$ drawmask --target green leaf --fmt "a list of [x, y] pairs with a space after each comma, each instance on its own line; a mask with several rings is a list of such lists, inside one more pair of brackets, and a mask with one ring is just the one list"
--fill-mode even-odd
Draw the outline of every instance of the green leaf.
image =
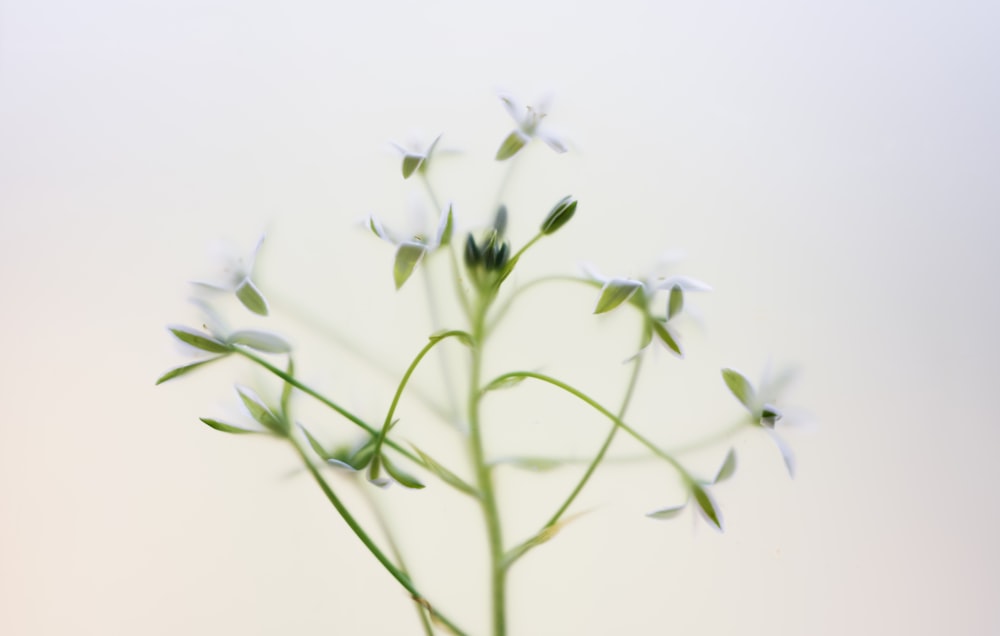
[[424, 463], [426, 469], [448, 484], [460, 491], [478, 499], [478, 493], [473, 487], [418, 448], [411, 444], [415, 451]]
[[268, 305], [264, 297], [248, 277], [236, 289], [236, 296], [245, 307], [252, 312], [262, 316], [268, 316]]
[[428, 339], [432, 342], [436, 342], [441, 340], [446, 337], [453, 338], [465, 345], [471, 347], [474, 343], [471, 335], [464, 331], [452, 330], [441, 330], [429, 336]]
[[752, 413], [754, 409], [755, 394], [751, 383], [740, 372], [727, 368], [722, 369], [723, 378], [727, 386], [734, 396]]
[[397, 482], [403, 486], [410, 489], [422, 489], [425, 487], [423, 483], [411, 475], [403, 471], [393, 464], [387, 457], [383, 456], [382, 461], [387, 473]]
[[714, 525], [718, 530], [723, 531], [722, 521], [715, 503], [707, 491], [699, 483], [691, 481], [690, 485], [692, 493], [697, 504], [704, 517]]
[[243, 345], [261, 352], [270, 353], [287, 353], [291, 351], [291, 345], [278, 335], [270, 332], [255, 330], [238, 330], [229, 335], [226, 341], [230, 344], [236, 344]]
[[548, 235], [552, 234], [558, 230], [570, 220], [575, 213], [578, 202], [570, 196], [566, 196], [558, 202], [551, 210], [542, 224], [540, 230], [543, 234]]
[[394, 277], [395, 286], [398, 291], [410, 276], [416, 266], [426, 253], [427, 249], [425, 245], [413, 242], [404, 242], [399, 245], [396, 255], [393, 273]]
[[737, 464], [735, 450], [731, 448], [728, 452], [724, 461], [716, 475], [713, 481], [714, 485], [728, 479], [734, 474]]
[[653, 519], [662, 520], [672, 519], [680, 515], [686, 507], [687, 503], [681, 505], [661, 509], [646, 514], [646, 516]]
[[526, 379], [524, 376], [508, 376], [504, 377], [498, 378], [490, 382], [482, 391], [492, 391], [512, 388], [517, 386]]
[[226, 356], [219, 356], [199, 361], [171, 369], [158, 378], [155, 385], [158, 385], [172, 379], [190, 372], [199, 367], [208, 363], [221, 359]]
[[677, 315], [683, 310], [684, 300], [683, 291], [679, 285], [675, 284], [671, 289], [669, 295], [667, 311], [667, 319], [668, 321]]
[[363, 445], [354, 452], [346, 463], [358, 470], [368, 465], [374, 457], [377, 439], [377, 437], [372, 437]]
[[319, 457], [325, 461], [329, 461], [331, 459], [331, 455], [309, 432], [300, 422], [298, 426], [305, 436], [311, 448]]
[[507, 551], [504, 555], [503, 562], [504, 567], [510, 567], [513, 563], [519, 559], [532, 549], [547, 542], [553, 538], [565, 527], [570, 523], [587, 513], [587, 511], [583, 511], [570, 516], [565, 517], [553, 525], [544, 528], [535, 535], [524, 542]]
[[637, 281], [626, 279], [614, 278], [605, 283], [603, 287], [596, 307], [594, 311], [595, 314], [605, 313], [617, 307], [630, 298], [642, 287], [641, 283]]
[[191, 346], [204, 351], [212, 353], [229, 353], [231, 350], [230, 346], [214, 337], [183, 326], [171, 326], [167, 328], [181, 341]]
[[236, 389], [241, 400], [253, 419], [272, 432], [283, 435], [287, 432], [283, 424], [263, 402], [257, 394], [247, 387], [237, 386]]
[[216, 420], [208, 418], [198, 418], [204, 423], [210, 427], [218, 431], [235, 434], [257, 434], [264, 433], [264, 431], [252, 430], [232, 425]]
[[403, 157], [402, 168], [402, 172], [404, 179], [408, 179], [421, 165], [425, 158], [423, 155], [408, 153]]
[[683, 352], [674, 335], [670, 327], [652, 318], [648, 320], [653, 331], [659, 340], [680, 358], [684, 357]]
[[525, 146], [529, 139], [524, 133], [519, 130], [514, 130], [506, 137], [497, 151], [495, 159], [498, 161], [503, 161], [512, 157]]

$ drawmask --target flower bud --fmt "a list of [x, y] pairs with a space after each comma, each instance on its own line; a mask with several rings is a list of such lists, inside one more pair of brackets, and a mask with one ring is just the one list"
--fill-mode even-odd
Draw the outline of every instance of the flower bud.
[[470, 233], [467, 237], [464, 254], [466, 266], [470, 269], [475, 269], [482, 262], [482, 255], [475, 242], [473, 235]]
[[559, 229], [571, 219], [575, 212], [577, 205], [577, 201], [571, 196], [566, 196], [557, 203], [549, 213], [540, 228], [542, 233], [546, 235], [552, 234]]

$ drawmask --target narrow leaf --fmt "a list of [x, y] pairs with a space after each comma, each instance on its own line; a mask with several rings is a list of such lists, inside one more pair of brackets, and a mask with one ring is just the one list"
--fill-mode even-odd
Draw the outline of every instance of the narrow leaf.
[[227, 353], [232, 350], [226, 343], [211, 336], [183, 326], [172, 326], [168, 328], [174, 336], [183, 342], [191, 346], [204, 351], [212, 353]]
[[729, 479], [734, 474], [737, 464], [735, 450], [731, 448], [728, 452], [724, 461], [712, 482], [716, 484]]
[[226, 356], [219, 356], [199, 361], [171, 369], [158, 378], [156, 382], [156, 386], [177, 377], [186, 374], [203, 365], [220, 359]]
[[368, 441], [354, 452], [346, 463], [358, 470], [365, 467], [372, 461], [378, 437], [371, 437]]
[[271, 431], [282, 435], [286, 432], [281, 422], [263, 402], [256, 393], [247, 387], [237, 386], [236, 388], [238, 395], [252, 417], [263, 426]]
[[404, 242], [399, 245], [396, 255], [393, 273], [395, 286], [398, 291], [410, 276], [416, 266], [423, 257], [427, 250], [426, 246], [420, 243], [408, 242]]
[[699, 484], [695, 482], [690, 483], [693, 496], [700, 510], [705, 518], [709, 521], [719, 530], [723, 531], [722, 521], [715, 503], [707, 491]]
[[472, 496], [478, 499], [478, 493], [473, 487], [425, 453], [415, 446], [411, 445], [423, 462], [426, 469], [438, 477], [443, 481], [462, 492]]
[[240, 302], [250, 311], [259, 315], [268, 316], [268, 305], [264, 297], [248, 277], [238, 286], [235, 293]]
[[750, 382], [740, 372], [727, 368], [722, 369], [723, 378], [727, 386], [735, 397], [749, 410], [753, 412], [755, 397], [754, 390]]
[[440, 246], [445, 246], [450, 243], [453, 232], [453, 212], [452, 205], [449, 204], [448, 208], [443, 213], [439, 223], [435, 238], [435, 245]]
[[683, 310], [684, 302], [684, 297], [682, 289], [679, 285], [675, 284], [671, 289], [669, 295], [667, 313], [667, 321], [678, 315]]
[[291, 351], [291, 345], [278, 335], [270, 332], [257, 330], [239, 330], [231, 334], [227, 339], [228, 344], [240, 344], [259, 351], [267, 353], [287, 353]]
[[422, 489], [426, 486], [413, 476], [400, 469], [390, 461], [387, 457], [383, 456], [382, 459], [386, 472], [397, 482], [403, 486], [410, 489]]
[[[280, 399], [280, 408], [282, 414], [286, 419], [290, 417], [289, 409], [292, 391], [294, 387], [291, 383], [286, 381], [284, 382]], [[294, 366], [294, 362], [291, 356], [289, 356], [286, 370], [286, 374], [290, 377], [294, 377], [295, 370]]]
[[506, 376], [490, 382], [484, 389], [484, 391], [490, 391], [506, 389], [515, 387], [525, 380], [525, 376]]
[[683, 351], [677, 341], [676, 337], [669, 326], [662, 323], [655, 319], [650, 319], [649, 323], [658, 339], [663, 344], [680, 358], [684, 357]]
[[508, 159], [513, 156], [522, 149], [530, 139], [519, 130], [514, 130], [506, 137], [497, 151], [495, 159], [498, 161], [503, 161]]
[[386, 488], [391, 483], [391, 479], [382, 476], [382, 466], [383, 458], [377, 454], [373, 454], [367, 470], [367, 480], [374, 485], [380, 488]]
[[630, 298], [642, 287], [641, 283], [637, 281], [617, 278], [613, 278], [606, 283], [603, 287], [597, 304], [594, 311], [595, 314], [605, 313], [617, 307]]
[[547, 542], [557, 535], [565, 526], [579, 518], [589, 511], [583, 511], [564, 518], [553, 525], [544, 528], [535, 535], [519, 545], [507, 551], [503, 559], [504, 566], [508, 567], [532, 549]]
[[424, 162], [425, 156], [409, 153], [404, 156], [402, 163], [402, 172], [404, 179], [408, 179], [420, 166]]
[[301, 423], [297, 423], [299, 428], [304, 434], [311, 448], [319, 457], [325, 461], [329, 461], [331, 458], [331, 454], [325, 449], [323, 447]]
[[681, 505], [661, 509], [646, 514], [646, 516], [653, 519], [662, 520], [666, 520], [674, 518], [680, 515], [686, 507], [687, 503]]
[[236, 434], [257, 434], [264, 433], [264, 431], [254, 430], [244, 428], [232, 425], [216, 420], [208, 418], [198, 418], [204, 423], [210, 427], [218, 431]]

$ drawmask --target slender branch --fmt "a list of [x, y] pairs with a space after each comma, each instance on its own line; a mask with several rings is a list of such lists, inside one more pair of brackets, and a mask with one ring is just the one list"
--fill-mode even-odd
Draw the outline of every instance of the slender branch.
[[[601, 446], [596, 455], [590, 463], [579, 481], [566, 499], [545, 525], [543, 529], [549, 528], [556, 525], [562, 516], [580, 493], [604, 458], [618, 430], [619, 426], [613, 426]], [[619, 419], [624, 417], [633, 396], [642, 365], [643, 355], [638, 355], [633, 359], [630, 377], [622, 402], [617, 415]]]
[[525, 371], [504, 373], [493, 380], [489, 384], [502, 384], [505, 380], [520, 378], [532, 378], [550, 384], [567, 392], [581, 400], [609, 419], [617, 426], [649, 449], [653, 453], [667, 462], [686, 479], [692, 479], [684, 467], [673, 457], [658, 447], [588, 395], [557, 379], [541, 373]]
[[[399, 383], [387, 413], [382, 427], [378, 433], [378, 437], [375, 445], [374, 456], [378, 457], [382, 446], [387, 440], [387, 435], [392, 423], [392, 419], [402, 395], [411, 376], [427, 353], [439, 343], [450, 337], [454, 337], [462, 339], [472, 339], [469, 333], [459, 330], [451, 330], [435, 336], [425, 345], [410, 364]], [[416, 460], [422, 465], [422, 461]]]
[[[379, 435], [379, 430], [373, 427], [360, 418], [289, 374], [252, 353], [242, 348], [234, 347], [234, 351], [261, 366], [284, 381], [321, 402], [364, 430], [374, 437]], [[387, 444], [408, 459], [421, 466], [426, 465], [414, 453], [388, 439]]]
[[409, 592], [414, 600], [419, 603], [429, 611], [434, 619], [444, 625], [456, 634], [463, 636], [464, 632], [456, 626], [425, 600], [408, 576], [397, 567], [370, 537], [350, 513], [325, 479], [317, 469], [299, 442], [293, 437], [288, 437], [290, 442], [300, 458], [328, 500], [358, 538], [391, 575]]
[[492, 331], [496, 326], [508, 312], [516, 299], [525, 292], [533, 288], [546, 283], [555, 282], [573, 282], [582, 283], [592, 287], [601, 288], [601, 283], [589, 279], [567, 275], [553, 275], [537, 278], [513, 290], [495, 312], [487, 330]]

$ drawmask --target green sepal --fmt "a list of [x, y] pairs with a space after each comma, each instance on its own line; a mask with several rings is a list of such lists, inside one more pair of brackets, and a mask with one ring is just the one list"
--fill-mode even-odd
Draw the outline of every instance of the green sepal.
[[235, 293], [240, 302], [249, 310], [254, 313], [263, 316], [268, 316], [268, 304], [264, 297], [248, 277], [236, 288]]
[[722, 521], [717, 506], [706, 489], [704, 489], [701, 484], [692, 481], [689, 482], [692, 494], [700, 510], [705, 518], [715, 527], [720, 531], [723, 531]]
[[731, 448], [728, 452], [724, 461], [716, 475], [713, 481], [713, 484], [717, 484], [730, 478], [734, 473], [737, 466], [737, 461], [735, 451], [736, 450]]
[[743, 375], [733, 369], [723, 368], [722, 373], [723, 378], [727, 386], [734, 396], [752, 413], [754, 412], [755, 393], [752, 385]]
[[226, 343], [214, 337], [183, 326], [172, 326], [168, 328], [174, 336], [186, 344], [198, 349], [211, 353], [227, 353], [231, 352], [231, 347]]
[[782, 413], [774, 406], [770, 404], [764, 404], [761, 410], [761, 414], [759, 420], [760, 425], [770, 429], [774, 428], [776, 422], [781, 419]]
[[176, 367], [168, 371], [158, 378], [155, 384], [158, 385], [177, 377], [188, 373], [201, 366], [225, 357], [227, 356], [218, 356], [215, 357]]
[[412, 242], [404, 242], [399, 245], [396, 254], [393, 272], [395, 286], [397, 290], [404, 284], [427, 251], [427, 247], [423, 244]]
[[397, 482], [401, 485], [409, 489], [422, 489], [426, 486], [413, 476], [403, 471], [390, 461], [384, 454], [381, 459], [387, 473]]
[[642, 287], [642, 283], [632, 280], [626, 279], [614, 278], [605, 283], [603, 287], [597, 304], [593, 313], [598, 314], [608, 312], [622, 304], [630, 298]]
[[257, 330], [239, 330], [230, 334], [226, 340], [228, 344], [239, 344], [266, 353], [287, 353], [291, 351], [291, 345], [285, 340], [276, 334], [269, 332]]
[[478, 499], [478, 492], [473, 487], [425, 453], [417, 447], [411, 444], [414, 450], [422, 460], [426, 469], [438, 477], [443, 481], [460, 491], [473, 497]]
[[566, 196], [558, 202], [553, 207], [542, 224], [540, 230], [543, 234], [548, 235], [552, 234], [558, 230], [570, 220], [575, 213], [578, 202], [571, 196]]
[[358, 470], [367, 466], [372, 460], [375, 454], [376, 445], [378, 437], [371, 437], [368, 441], [351, 454], [350, 459], [344, 462]]
[[651, 318], [649, 321], [651, 328], [659, 340], [680, 358], [684, 357], [683, 352], [674, 335], [669, 327], [658, 320]]
[[683, 310], [684, 302], [684, 298], [683, 291], [679, 285], [674, 284], [669, 293], [667, 309], [667, 320], [669, 321]]
[[436, 242], [437, 246], [446, 246], [450, 243], [453, 233], [453, 228], [454, 224], [453, 219], [453, 207], [450, 203], [447, 210], [443, 215], [442, 219], [439, 223], [439, 228], [437, 233]]
[[367, 480], [374, 485], [380, 488], [386, 488], [391, 483], [391, 479], [382, 476], [383, 457], [377, 453], [373, 453], [371, 460], [368, 464], [368, 468], [366, 476]]
[[495, 159], [498, 161], [503, 161], [512, 157], [525, 146], [529, 139], [524, 133], [519, 130], [513, 130], [504, 140], [498, 150]]
[[208, 418], [199, 418], [203, 423], [216, 430], [222, 432], [236, 434], [261, 434], [266, 432], [263, 431], [248, 429], [232, 425], [216, 420]]
[[687, 505], [687, 501], [686, 503], [680, 505], [661, 509], [646, 514], [647, 517], [658, 520], [665, 520], [672, 519], [678, 516], [683, 512]]
[[287, 432], [286, 426], [282, 420], [275, 415], [251, 389], [245, 387], [237, 386], [236, 389], [241, 400], [253, 419], [269, 430], [280, 435], [285, 435]]
[[402, 174], [404, 179], [408, 179], [421, 165], [425, 161], [425, 156], [411, 153], [407, 153], [404, 157], [402, 163]]

